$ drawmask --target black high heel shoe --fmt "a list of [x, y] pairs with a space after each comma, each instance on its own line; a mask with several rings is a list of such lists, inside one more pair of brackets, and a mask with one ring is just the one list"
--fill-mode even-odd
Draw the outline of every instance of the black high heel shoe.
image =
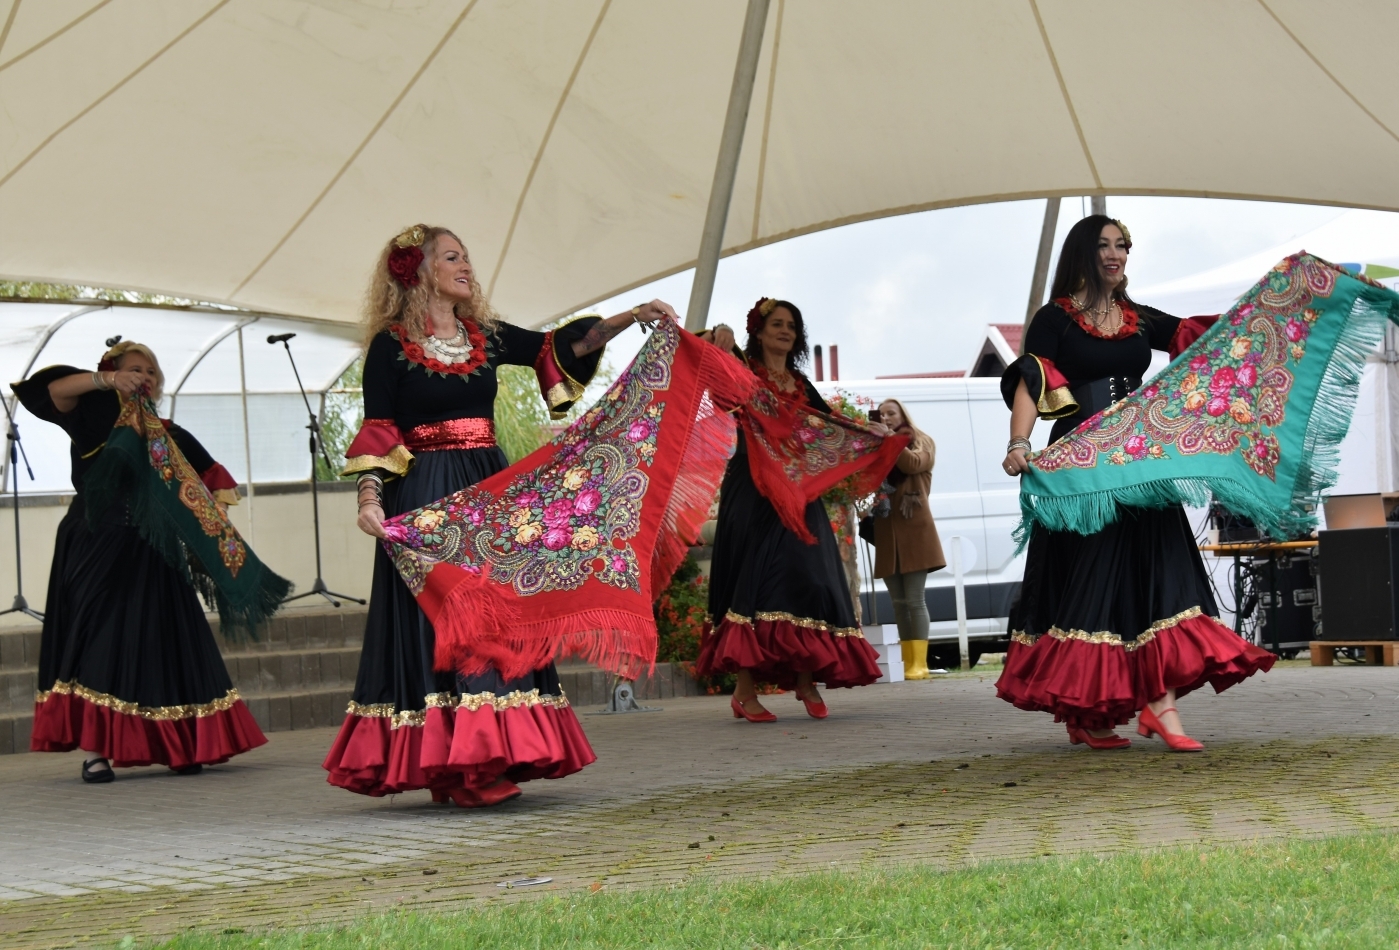
[[[91, 784], [99, 784], [112, 782], [115, 777], [109, 761], [104, 756], [89, 760], [85, 760], [82, 765], [81, 776], [83, 782]], [[90, 767], [99, 764], [105, 765], [106, 769], [94, 770]]]

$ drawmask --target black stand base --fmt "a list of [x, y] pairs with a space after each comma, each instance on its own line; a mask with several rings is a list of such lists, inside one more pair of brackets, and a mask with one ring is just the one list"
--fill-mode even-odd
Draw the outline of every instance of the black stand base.
[[16, 613], [21, 613], [43, 622], [44, 618], [44, 614], [31, 608], [22, 594], [17, 594], [11, 606], [8, 610], [0, 611], [0, 616]]
[[313, 583], [312, 587], [309, 591], [286, 598], [282, 603], [286, 604], [306, 597], [319, 596], [323, 597], [333, 606], [338, 608], [342, 605], [336, 598], [353, 602], [363, 605], [368, 604], [366, 600], [347, 595], [329, 590], [322, 578], [318, 576]]

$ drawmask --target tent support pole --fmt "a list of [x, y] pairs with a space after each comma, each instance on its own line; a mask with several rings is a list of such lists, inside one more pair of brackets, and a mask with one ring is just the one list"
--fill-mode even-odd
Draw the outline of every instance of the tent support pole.
[[706, 325], [740, 154], [754, 87], [756, 73], [769, 7], [769, 0], [749, 0], [706, 216], [685, 323], [686, 329], [696, 333]]
[[1107, 215], [1107, 203], [1105, 195], [1095, 195], [1091, 197], [1091, 213], [1097, 215]]
[[1053, 245], [1061, 203], [1061, 197], [1046, 198], [1046, 206], [1032, 279], [1032, 283], [1019, 350], [1020, 355], [1024, 355], [1024, 341], [1028, 331], [1030, 321], [1043, 303], [1048, 277], [1048, 269], [1053, 249]]
[[241, 404], [244, 434], [248, 512], [248, 539], [250, 544], [255, 544], [254, 499], [254, 489], [251, 462], [249, 416], [247, 396], [243, 325], [237, 328], [238, 342]]

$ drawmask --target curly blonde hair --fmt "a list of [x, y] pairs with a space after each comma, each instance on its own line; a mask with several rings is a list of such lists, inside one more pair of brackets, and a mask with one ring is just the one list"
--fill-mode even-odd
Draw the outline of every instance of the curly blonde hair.
[[[402, 325], [411, 339], [421, 342], [427, 335], [427, 315], [432, 293], [430, 264], [434, 255], [438, 239], [444, 236], [453, 238], [465, 249], [465, 243], [447, 228], [416, 224], [426, 235], [422, 245], [423, 261], [418, 270], [421, 279], [415, 287], [406, 287], [393, 277], [389, 269], [389, 255], [396, 248], [397, 236], [387, 241], [378, 258], [366, 296], [364, 311], [364, 345], [366, 349], [377, 335], [396, 323]], [[458, 303], [455, 308], [458, 318], [473, 321], [484, 332], [493, 332], [501, 318], [486, 298], [473, 272], [471, 281], [472, 299], [469, 304]], [[409, 228], [400, 234], [405, 234], [414, 229]]]
[[132, 341], [120, 341], [107, 350], [98, 365], [109, 364], [119, 369], [121, 358], [126, 355], [134, 352], [144, 356], [149, 360], [156, 370], [156, 383], [150, 395], [152, 400], [158, 404], [162, 398], [165, 376], [155, 353], [146, 345]]

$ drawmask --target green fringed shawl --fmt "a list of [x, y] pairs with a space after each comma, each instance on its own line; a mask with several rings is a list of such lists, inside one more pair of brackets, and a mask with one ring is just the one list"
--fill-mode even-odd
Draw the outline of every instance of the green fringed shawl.
[[291, 589], [290, 582], [271, 571], [252, 552], [184, 456], [146, 397], [124, 398], [115, 427], [83, 482], [89, 522], [95, 524], [113, 507], [126, 503], [131, 521], [148, 542], [207, 599], [216, 605], [225, 635], [243, 633], [256, 638], [258, 625], [270, 618]]
[[1302, 252], [1284, 259], [1199, 339], [1139, 391], [1089, 419], [1065, 437], [1033, 456], [1021, 485], [1022, 520], [1016, 535], [1023, 545], [1033, 524], [1085, 534], [1098, 532], [1117, 518], [1119, 506], [1162, 507], [1176, 503], [1203, 507], [1211, 499], [1276, 536], [1293, 537], [1313, 530], [1320, 493], [1335, 483], [1339, 446], [1349, 426], [1365, 362], [1380, 340], [1387, 320], [1399, 323], [1399, 293]]

